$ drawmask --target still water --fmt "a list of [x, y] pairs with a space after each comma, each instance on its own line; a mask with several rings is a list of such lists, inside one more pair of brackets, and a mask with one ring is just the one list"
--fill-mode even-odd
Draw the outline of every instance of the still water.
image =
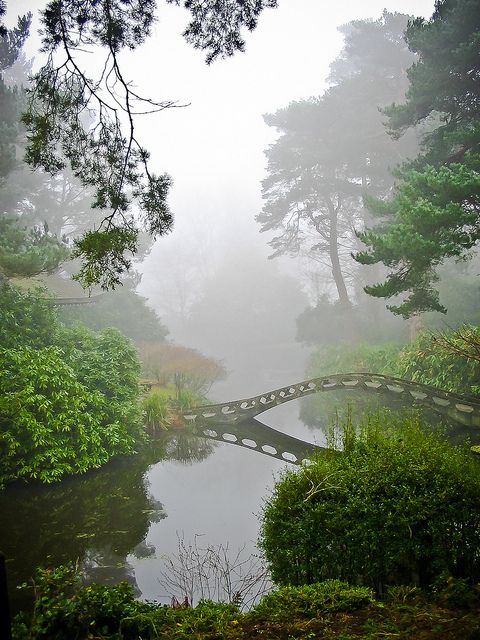
[[[178, 436], [168, 440], [159, 440], [139, 455], [113, 461], [99, 470], [49, 486], [36, 484], [11, 486], [0, 497], [0, 549], [6, 554], [11, 604], [14, 611], [27, 606], [30, 598], [28, 590], [16, 588], [30, 579], [36, 566], [54, 566], [67, 561], [78, 561], [89, 578], [105, 583], [114, 583], [126, 578], [133, 584], [140, 598], [168, 602], [173, 594], [167, 592], [160, 579], [167, 558], [177, 553], [179, 539], [202, 546], [226, 544], [233, 553], [245, 546], [244, 557], [255, 553], [259, 526], [258, 515], [276, 477], [291, 464], [227, 443], [219, 443], [195, 437]], [[298, 418], [299, 404], [295, 401], [267, 411], [261, 419], [267, 424], [302, 439], [321, 444], [321, 433], [308, 430]]]

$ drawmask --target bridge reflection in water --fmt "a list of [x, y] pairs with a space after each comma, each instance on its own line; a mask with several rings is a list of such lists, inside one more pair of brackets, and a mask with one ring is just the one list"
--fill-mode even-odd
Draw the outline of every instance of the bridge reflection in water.
[[308, 459], [316, 452], [326, 451], [326, 449], [280, 432], [259, 422], [255, 417], [276, 406], [315, 393], [330, 391], [352, 390], [400, 398], [404, 403], [428, 408], [459, 424], [471, 427], [480, 428], [480, 400], [410, 381], [376, 374], [364, 373], [350, 373], [314, 378], [256, 396], [231, 402], [195, 407], [183, 413], [183, 419], [195, 434], [201, 436], [253, 449], [270, 456], [296, 464]]
[[299, 464], [311, 458], [314, 453], [328, 450], [327, 449], [291, 436], [272, 428], [253, 418], [249, 418], [243, 421], [226, 425], [220, 423], [211, 425], [198, 423], [193, 426], [192, 433], [199, 436], [232, 444], [257, 451], [263, 454], [294, 464]]

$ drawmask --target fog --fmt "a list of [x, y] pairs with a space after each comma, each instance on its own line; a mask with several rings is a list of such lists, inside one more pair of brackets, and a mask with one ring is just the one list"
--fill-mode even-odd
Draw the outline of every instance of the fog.
[[[58, 312], [66, 324], [80, 321], [97, 330], [111, 323], [131, 339], [143, 359], [142, 348], [155, 355], [176, 344], [215, 358], [226, 371], [208, 391], [208, 400], [220, 402], [253, 396], [311, 377], [349, 371], [349, 353], [366, 341], [372, 352], [388, 343], [406, 343], [415, 327], [385, 309], [385, 301], [366, 296], [363, 286], [384, 279], [387, 272], [382, 266], [361, 267], [350, 255], [363, 247], [355, 234], [375, 222], [361, 199], [365, 189], [378, 198], [387, 195], [395, 183], [391, 170], [401, 161], [416, 155], [421, 131], [411, 131], [396, 143], [385, 132], [379, 106], [402, 100], [407, 87], [405, 70], [414, 59], [399, 39], [378, 45], [376, 26], [365, 40], [364, 58], [344, 49], [350, 28], [338, 29], [355, 20], [391, 20], [393, 33], [398, 26], [394, 13], [430, 17], [434, 8], [434, 0], [337, 0], [279, 0], [279, 8], [262, 12], [257, 29], [246, 37], [246, 52], [206, 65], [203, 54], [184, 42], [181, 34], [188, 20], [185, 10], [161, 3], [153, 34], [139, 50], [119, 55], [123, 75], [132, 81], [136, 93], [155, 100], [174, 100], [177, 106], [158, 113], [135, 117], [136, 137], [151, 153], [151, 170], [158, 174], [166, 172], [174, 178], [168, 202], [174, 216], [174, 231], [149, 245], [147, 239], [120, 291], [110, 292], [97, 304]], [[85, 488], [72, 481], [65, 496], [60, 482], [52, 490], [55, 504], [68, 505], [65, 528], [73, 550], [52, 553], [53, 559], [92, 557], [102, 568], [102, 548], [108, 547], [92, 523], [92, 533], [82, 520], [69, 531], [79, 494], [85, 502], [85, 513], [97, 513], [97, 495], [106, 503], [98, 526], [109, 541], [122, 538], [142, 514], [137, 531], [119, 547], [117, 563], [126, 562], [144, 598], [171, 597], [159, 591], [158, 579], [165, 557], [176, 554], [179, 536], [191, 541], [202, 535], [207, 543], [231, 543], [233, 549], [245, 545], [247, 553], [255, 553], [259, 512], [276, 475], [285, 469], [285, 462], [225, 443], [205, 446], [205, 440], [194, 437], [202, 455], [142, 454], [84, 477]], [[324, 432], [349, 393], [338, 399], [318, 394], [307, 402], [295, 401], [266, 412], [261, 419], [276, 429], [317, 444], [325, 444]], [[442, 265], [440, 288], [450, 310], [448, 316], [425, 314], [429, 327], [456, 326], [478, 316], [478, 256], [469, 263]], [[18, 14], [46, 6], [43, 0], [8, 2], [9, 25]], [[24, 48], [36, 67], [40, 66], [38, 16], [34, 16], [33, 33]], [[324, 365], [322, 348], [347, 342], [346, 360]], [[117, 500], [129, 495], [126, 487], [137, 489], [118, 527], [111, 524], [122, 510], [113, 499], [118, 482]], [[28, 496], [22, 495], [25, 516], [19, 526], [28, 545], [30, 533]], [[38, 503], [56, 528], [56, 505], [49, 517], [50, 496], [42, 494]], [[90, 210], [66, 229], [74, 235], [92, 219]], [[65, 233], [66, 212], [56, 208], [57, 232]], [[370, 74], [359, 75], [364, 85], [356, 84], [356, 65], [370, 65]], [[44, 561], [44, 548], [32, 551], [31, 566]], [[316, 163], [310, 173], [301, 171], [315, 153]], [[36, 222], [47, 219], [39, 204]], [[154, 519], [150, 501], [162, 515]], [[10, 517], [15, 520], [17, 508], [10, 507]], [[89, 196], [79, 189], [81, 203]], [[44, 538], [53, 538], [45, 524]], [[28, 205], [36, 209], [34, 195]], [[356, 365], [362, 370], [361, 352]], [[62, 276], [75, 270], [67, 266]], [[316, 192], [311, 183], [323, 185]]]
[[[148, 139], [155, 164], [175, 178], [170, 200], [176, 223], [172, 234], [157, 241], [147, 259], [138, 267], [143, 275], [140, 289], [169, 328], [171, 339], [187, 344], [223, 360], [230, 373], [228, 380], [213, 390], [218, 398], [249, 395], [302, 378], [308, 349], [295, 342], [296, 319], [309, 302], [313, 305], [324, 292], [333, 300], [330, 271], [308, 258], [285, 256], [269, 262], [271, 233], [259, 234], [260, 226], [254, 219], [262, 210], [261, 182], [266, 174], [265, 150], [276, 140], [278, 132], [264, 123], [263, 114], [272, 113], [296, 100], [322, 95], [328, 86], [329, 66], [343, 47], [343, 36], [336, 28], [354, 19], [379, 18], [383, 9], [428, 16], [433, 8], [433, 2], [349, 2], [327, 3], [303, 0], [294, 2], [281, 1], [279, 9], [263, 12], [257, 30], [247, 37], [246, 53], [205, 66], [202, 54], [191, 49], [177, 36], [185, 23], [181, 12], [171, 6], [163, 11], [154, 36], [143, 49], [141, 70], [135, 65], [130, 73], [143, 91], [163, 99], [174, 99], [190, 105], [141, 120], [138, 124], [142, 139]], [[267, 291], [274, 292], [258, 325], [252, 311]], [[143, 62], [145, 56], [156, 60], [155, 70]], [[282, 273], [289, 277], [281, 286]]]
[[[312, 260], [312, 255], [282, 256], [269, 262], [271, 233], [261, 233], [255, 218], [262, 210], [261, 182], [266, 174], [265, 150], [276, 140], [279, 132], [265, 123], [262, 116], [288, 106], [291, 102], [321, 96], [329, 86], [327, 80], [333, 60], [339, 55], [345, 41], [338, 27], [356, 19], [379, 19], [383, 10], [429, 16], [434, 8], [431, 1], [384, 2], [380, 1], [323, 3], [316, 0], [282, 0], [278, 9], [263, 11], [256, 31], [246, 36], [246, 52], [206, 66], [203, 54], [189, 46], [180, 35], [186, 23], [187, 13], [175, 6], [161, 6], [152, 37], [134, 54], [121, 54], [124, 76], [131, 78], [138, 93], [159, 100], [176, 100], [179, 107], [136, 119], [137, 136], [151, 153], [153, 170], [170, 174], [174, 181], [169, 200], [175, 221], [173, 233], [156, 241], [147, 258], [134, 266], [142, 276], [138, 289], [170, 330], [170, 340], [196, 348], [223, 361], [230, 374], [231, 385], [224, 383], [216, 390], [219, 395], [258, 393], [266, 385], [287, 384], [302, 375], [308, 350], [295, 341], [296, 319], [309, 304], [314, 306], [323, 296], [335, 302], [330, 268]], [[40, 2], [21, 1], [15, 2], [14, 13], [43, 6]], [[27, 53], [32, 56], [39, 43], [35, 35], [28, 42]], [[37, 54], [35, 66], [42, 60]], [[354, 289], [353, 279], [347, 286]]]

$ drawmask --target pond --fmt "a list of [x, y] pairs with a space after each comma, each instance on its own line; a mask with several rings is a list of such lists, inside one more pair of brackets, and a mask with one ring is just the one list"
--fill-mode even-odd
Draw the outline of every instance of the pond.
[[[241, 558], [246, 561], [257, 552], [256, 545], [259, 529], [259, 514], [276, 478], [284, 469], [292, 468], [290, 464], [245, 448], [192, 436], [179, 434], [158, 439], [138, 455], [115, 460], [99, 470], [52, 485], [13, 485], [0, 495], [0, 548], [6, 555], [11, 604], [13, 611], [29, 606], [31, 592], [17, 587], [30, 580], [36, 566], [53, 566], [70, 561], [78, 562], [87, 579], [109, 584], [127, 579], [142, 599], [170, 602], [172, 595], [182, 598], [183, 594], [165, 583], [168, 561], [178, 555], [179, 545], [193, 552], [210, 547], [226, 548], [231, 562], [242, 549]], [[270, 410], [261, 416], [262, 421], [278, 430], [312, 443], [324, 445], [324, 427], [339, 407], [343, 414], [352, 394], [334, 400], [334, 394], [318, 394], [300, 401], [296, 400]], [[193, 563], [191, 554], [183, 564]], [[360, 406], [366, 408], [364, 397]]]
[[[248, 449], [191, 436], [178, 435], [172, 438], [161, 438], [138, 455], [113, 461], [99, 470], [52, 485], [13, 485], [0, 496], [1, 527], [0, 532], [0, 548], [6, 555], [11, 606], [14, 611], [27, 606], [31, 598], [29, 590], [16, 588], [29, 580], [36, 566], [53, 566], [69, 561], [78, 561], [89, 578], [104, 583], [114, 583], [126, 578], [133, 584], [140, 598], [169, 602], [173, 593], [167, 592], [160, 582], [166, 559], [178, 553], [179, 540], [202, 547], [220, 545], [227, 546], [233, 559], [240, 548], [244, 559], [255, 553], [259, 524], [257, 516], [278, 472], [292, 465]], [[300, 423], [298, 402], [292, 402], [271, 410], [262, 416], [265, 423], [311, 442], [320, 439]]]

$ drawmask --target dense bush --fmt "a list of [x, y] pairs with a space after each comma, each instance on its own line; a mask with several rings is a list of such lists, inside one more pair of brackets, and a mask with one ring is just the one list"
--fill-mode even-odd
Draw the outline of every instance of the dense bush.
[[[353, 582], [360, 581], [379, 590], [386, 584], [418, 583], [425, 587], [443, 572], [471, 580], [480, 578], [480, 470], [466, 451], [454, 448], [437, 435], [423, 433], [416, 417], [404, 418], [402, 422], [385, 414], [372, 417], [359, 434], [346, 430], [343, 453], [333, 451], [320, 457], [311, 465], [285, 474], [277, 484], [264, 509], [260, 543], [272, 572], [273, 581], [281, 585], [311, 583], [333, 578]], [[381, 432], [390, 422], [387, 434]]]
[[85, 329], [73, 331], [66, 330], [56, 335], [55, 340], [63, 343], [64, 347], [52, 346], [37, 349], [27, 346], [0, 350], [0, 485], [17, 478], [38, 478], [45, 482], [57, 480], [64, 474], [82, 472], [105, 463], [111, 456], [132, 452], [142, 435], [140, 410], [138, 396], [138, 376], [139, 366], [135, 352], [126, 339], [113, 329], [97, 334]]
[[[132, 452], [140, 436], [140, 414], [134, 386], [117, 380], [106, 389], [96, 384], [94, 375], [92, 379], [76, 370], [74, 357], [69, 359], [59, 347], [46, 347], [37, 350], [31, 347], [21, 347], [17, 349], [0, 350], [0, 469], [0, 485], [17, 478], [38, 478], [44, 481], [53, 481], [68, 473], [82, 472], [105, 463], [113, 455]], [[83, 348], [84, 365], [98, 356], [94, 349]], [[109, 359], [105, 353], [105, 368], [110, 364], [113, 370], [122, 366], [122, 360]]]
[[337, 373], [366, 372], [390, 375], [460, 393], [480, 395], [480, 328], [470, 325], [465, 325], [454, 331], [444, 332], [423, 332], [413, 343], [403, 345], [391, 343], [382, 345], [363, 343], [354, 344], [344, 343], [319, 348], [312, 354], [308, 367], [308, 375], [312, 377]]
[[340, 343], [340, 344], [322, 347], [315, 351], [310, 358], [307, 372], [310, 377], [317, 377], [339, 373], [365, 372], [376, 373], [391, 373], [393, 364], [402, 345], [391, 343], [377, 345], [362, 343], [353, 344], [349, 343]]
[[342, 611], [351, 611], [367, 605], [374, 601], [373, 591], [367, 587], [352, 586], [338, 580], [327, 580], [323, 582], [298, 586], [284, 586], [264, 596], [255, 608], [255, 612], [258, 617], [264, 617], [271, 620], [286, 621], [299, 617], [312, 618], [327, 613]]
[[479, 589], [469, 589], [466, 601], [464, 582], [450, 581], [446, 591], [439, 591], [429, 600], [412, 588], [397, 589], [385, 602], [376, 601], [370, 589], [334, 581], [298, 587], [284, 587], [267, 595], [248, 613], [242, 615], [234, 605], [202, 600], [195, 608], [186, 607], [172, 608], [152, 602], [140, 602], [134, 599], [132, 588], [126, 582], [109, 587], [92, 584], [81, 589], [69, 567], [60, 567], [53, 570], [39, 570], [34, 580], [36, 602], [32, 617], [21, 613], [14, 623], [13, 640], [70, 640], [74, 639], [119, 640], [240, 640], [259, 638], [265, 640], [294, 639], [341, 640], [395, 638], [434, 640], [476, 640], [480, 631], [479, 615], [480, 609]]
[[0, 283], [0, 348], [13, 348], [20, 345], [26, 345], [39, 347], [53, 344], [55, 332], [58, 324], [55, 311], [49, 303], [39, 297], [39, 292], [22, 292], [18, 289], [5, 283]]
[[38, 570], [35, 580], [36, 604], [32, 621], [22, 622], [23, 615], [17, 621], [14, 628], [14, 640], [70, 640], [74, 638], [112, 638], [126, 640], [161, 638], [188, 640], [204, 638], [209, 631], [215, 638], [225, 638], [233, 620], [239, 616], [238, 608], [234, 605], [202, 601], [195, 608], [175, 609], [159, 604], [141, 602], [135, 599], [130, 584], [123, 582], [111, 587], [94, 584], [81, 588], [78, 579], [70, 567], [60, 567], [53, 570]]
[[396, 376], [422, 383], [432, 385], [447, 390], [465, 394], [480, 395], [480, 327], [465, 326], [455, 331], [444, 333], [424, 333], [411, 344], [403, 347], [392, 364], [392, 371]]
[[71, 328], [63, 328], [57, 332], [57, 341], [65, 355], [65, 360], [74, 370], [80, 382], [90, 389], [100, 392], [104, 399], [102, 407], [102, 418], [106, 424], [121, 426], [124, 430], [136, 439], [140, 433], [139, 385], [140, 366], [136, 351], [128, 339], [115, 329], [106, 329], [96, 332], [83, 327]]

